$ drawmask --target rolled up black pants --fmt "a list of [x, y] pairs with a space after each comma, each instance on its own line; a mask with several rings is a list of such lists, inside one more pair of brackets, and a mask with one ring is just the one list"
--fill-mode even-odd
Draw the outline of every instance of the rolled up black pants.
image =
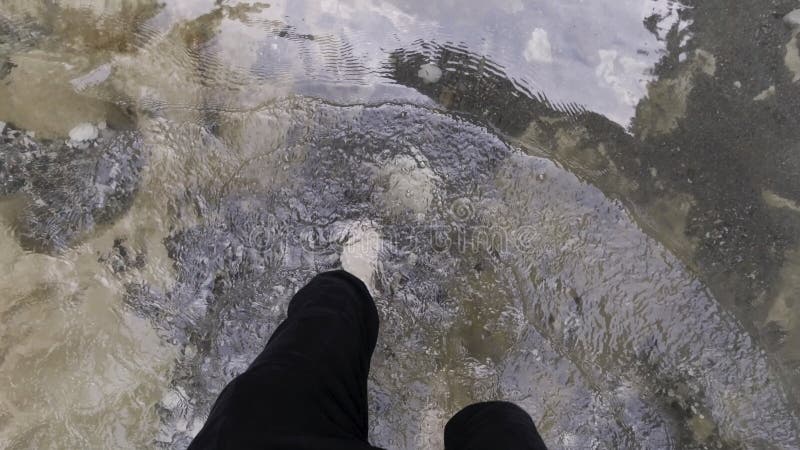
[[[367, 383], [371, 357], [377, 341], [379, 318], [371, 295], [360, 280], [345, 271], [334, 271], [318, 275], [295, 295], [289, 306], [287, 319], [277, 328], [263, 351], [246, 371], [226, 386], [215, 403], [205, 425], [188, 448], [193, 449], [375, 449], [367, 441], [368, 429]], [[529, 415], [516, 405], [504, 402], [488, 402], [469, 406], [454, 416], [445, 427], [445, 446], [447, 450], [474, 449], [545, 449], [544, 445]]]

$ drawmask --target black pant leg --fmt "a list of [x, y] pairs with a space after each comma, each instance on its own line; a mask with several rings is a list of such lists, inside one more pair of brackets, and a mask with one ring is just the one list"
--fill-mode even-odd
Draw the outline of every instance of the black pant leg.
[[450, 419], [445, 428], [444, 436], [445, 450], [493, 450], [497, 449], [512, 450], [547, 450], [531, 418], [525, 411], [515, 404], [506, 402], [485, 402], [471, 405], [463, 409]]
[[371, 357], [376, 344], [379, 322], [377, 311], [372, 298], [364, 284], [354, 276], [344, 271], [335, 271], [318, 275], [295, 295], [290, 304], [287, 318], [276, 330], [263, 351], [246, 371], [231, 382], [220, 394], [203, 429], [189, 448], [288, 448], [305, 449], [370, 448], [367, 443], [368, 424], [367, 381]]

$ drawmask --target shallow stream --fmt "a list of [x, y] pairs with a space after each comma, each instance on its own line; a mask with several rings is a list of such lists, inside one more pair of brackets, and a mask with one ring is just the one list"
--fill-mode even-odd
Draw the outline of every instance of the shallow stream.
[[795, 0], [693, 1], [385, 0], [241, 2], [220, 0], [0, 0], [0, 448], [186, 448], [222, 387], [249, 364], [284, 317], [291, 295], [318, 272], [344, 265], [369, 282], [383, 322], [369, 383], [371, 443], [393, 449], [442, 448], [442, 427], [451, 415], [474, 400], [514, 400], [530, 413], [551, 448], [800, 448], [800, 4]]

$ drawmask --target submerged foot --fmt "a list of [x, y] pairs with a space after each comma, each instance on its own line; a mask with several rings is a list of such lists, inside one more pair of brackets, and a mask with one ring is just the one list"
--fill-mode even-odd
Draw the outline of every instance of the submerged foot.
[[344, 245], [340, 259], [343, 269], [359, 278], [368, 288], [371, 294], [375, 294], [375, 273], [378, 268], [378, 258], [383, 242], [374, 222], [355, 222], [349, 226], [347, 231], [348, 237]]

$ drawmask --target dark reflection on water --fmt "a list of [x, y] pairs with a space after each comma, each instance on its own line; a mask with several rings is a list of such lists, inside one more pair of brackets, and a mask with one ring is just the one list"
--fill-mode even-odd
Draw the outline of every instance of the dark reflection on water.
[[[2, 246], [16, 249], [2, 263], [14, 274], [41, 255], [80, 269], [77, 276], [41, 274], [42, 296], [57, 304], [65, 288], [77, 304], [91, 304], [97, 283], [116, 294], [107, 305], [113, 316], [137, 313], [179, 354], [166, 383], [154, 377], [155, 364], [130, 377], [165, 393], [115, 416], [95, 405], [88, 426], [58, 442], [130, 447], [155, 439], [160, 447], [185, 447], [224, 383], [244, 369], [282, 318], [289, 296], [316, 272], [345, 264], [370, 272], [384, 324], [370, 382], [373, 442], [391, 448], [441, 447], [441, 429], [448, 416], [470, 401], [498, 398], [514, 400], [531, 412], [553, 448], [798, 447], [800, 359], [800, 242], [800, 146], [800, 51], [796, 30], [781, 22], [794, 2], [638, 2], [367, 2], [106, 2], [102, 5], [2, 0], [0, 12], [0, 120], [14, 124], [1, 130]], [[47, 405], [13, 399], [16, 409], [0, 403], [0, 442], [27, 447]], [[13, 331], [32, 302], [14, 292], [0, 307], [0, 323], [10, 330], [2, 354], [24, 354], [37, 335]], [[109, 348], [125, 366], [153, 349], [130, 350], [124, 327], [117, 337], [98, 337], [70, 351], [100, 368], [105, 360], [86, 349]], [[64, 142], [76, 124], [110, 125], [98, 140]], [[14, 357], [0, 361], [10, 385], [27, 375], [29, 368]], [[62, 370], [44, 359], [32, 367], [43, 374]], [[34, 441], [44, 447], [58, 445], [55, 431]], [[101, 405], [115, 405], [110, 396], [86, 395]], [[118, 423], [130, 423], [112, 437], [103, 433]], [[82, 373], [78, 385], [104, 382]], [[112, 138], [119, 134], [136, 142], [134, 147]]]
[[[576, 103], [552, 104], [543, 93], [533, 93], [507, 76], [503, 68], [487, 57], [471, 53], [467, 48], [450, 45], [440, 45], [433, 42], [417, 41], [409, 48], [390, 53], [386, 69], [386, 76], [426, 94], [448, 109], [472, 114], [478, 120], [485, 121], [506, 133], [513, 135], [521, 135], [535, 118], [548, 114], [556, 114], [566, 116], [578, 116], [585, 112], [584, 107]], [[424, 78], [419, 74], [427, 67], [436, 67], [438, 79]]]

